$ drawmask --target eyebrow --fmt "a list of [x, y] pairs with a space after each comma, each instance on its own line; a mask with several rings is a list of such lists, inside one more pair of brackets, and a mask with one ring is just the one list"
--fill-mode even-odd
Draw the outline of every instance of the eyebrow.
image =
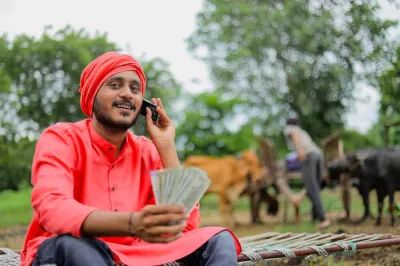
[[[122, 77], [117, 76], [112, 78], [111, 78], [107, 81], [109, 82], [116, 81], [123, 82], [126, 80]], [[132, 83], [136, 85], [141, 86], [141, 84], [139, 80], [135, 79], [131, 79], [130, 82], [131, 83]]]

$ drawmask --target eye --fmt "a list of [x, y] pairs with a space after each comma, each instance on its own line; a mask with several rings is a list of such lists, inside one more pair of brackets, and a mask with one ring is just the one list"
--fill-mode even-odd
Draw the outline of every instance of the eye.
[[137, 93], [140, 92], [140, 88], [139, 87], [135, 85], [136, 86], [132, 86], [131, 89], [131, 90], [133, 93]]
[[110, 87], [114, 89], [117, 89], [121, 87], [119, 83], [118, 82], [114, 82], [110, 84]]

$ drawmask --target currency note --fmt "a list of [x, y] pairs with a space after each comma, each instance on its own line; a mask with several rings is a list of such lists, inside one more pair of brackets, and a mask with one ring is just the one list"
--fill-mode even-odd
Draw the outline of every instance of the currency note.
[[186, 207], [188, 214], [192, 211], [194, 207], [204, 194], [211, 183], [211, 182], [206, 173], [198, 168], [194, 167], [180, 167], [178, 168], [161, 170], [152, 172], [151, 176], [152, 180], [153, 189], [156, 199], [156, 203], [159, 205], [171, 204], [178, 205], [182, 205]]
[[191, 181], [190, 180], [191, 176], [191, 172], [189, 168], [183, 168], [176, 176], [177, 182], [175, 183], [176, 185], [174, 188], [173, 192], [169, 201], [170, 204], [176, 204], [177, 201], [183, 192], [187, 187]]
[[156, 205], [161, 205], [160, 200], [159, 191], [158, 180], [159, 180], [157, 171], [151, 171], [150, 177], [151, 175], [151, 180], [153, 191], [153, 192], [155, 199]]
[[185, 184], [184, 189], [177, 193], [178, 197], [174, 199], [174, 204], [180, 205], [184, 205], [187, 209], [187, 213], [190, 213], [193, 209], [197, 202], [198, 203], [208, 188], [211, 182], [206, 174], [198, 168], [191, 167], [186, 169], [187, 176]]

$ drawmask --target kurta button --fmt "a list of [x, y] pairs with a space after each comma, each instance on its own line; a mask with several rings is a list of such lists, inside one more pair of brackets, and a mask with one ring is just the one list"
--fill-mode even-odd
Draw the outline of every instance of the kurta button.
[[114, 191], [115, 191], [115, 187], [112, 187], [111, 190]]
[[114, 212], [118, 212], [118, 209], [114, 209]]
[[109, 150], [112, 150], [112, 147], [110, 147]]

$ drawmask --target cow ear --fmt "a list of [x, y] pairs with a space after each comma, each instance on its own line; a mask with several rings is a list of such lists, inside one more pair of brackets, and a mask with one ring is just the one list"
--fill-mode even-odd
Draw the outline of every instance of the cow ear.
[[249, 168], [247, 164], [241, 160], [240, 160], [238, 164], [239, 172], [239, 176], [244, 177], [248, 175], [250, 169]]
[[358, 158], [356, 154], [349, 154], [347, 155], [346, 156], [346, 160], [350, 162], [350, 163], [354, 163], [358, 161]]
[[234, 152], [234, 157], [239, 160], [243, 159], [242, 158], [242, 153], [240, 152], [236, 152], [235, 154]]
[[370, 157], [367, 155], [363, 155], [365, 156], [358, 156], [357, 159], [359, 161], [364, 161], [368, 159]]

